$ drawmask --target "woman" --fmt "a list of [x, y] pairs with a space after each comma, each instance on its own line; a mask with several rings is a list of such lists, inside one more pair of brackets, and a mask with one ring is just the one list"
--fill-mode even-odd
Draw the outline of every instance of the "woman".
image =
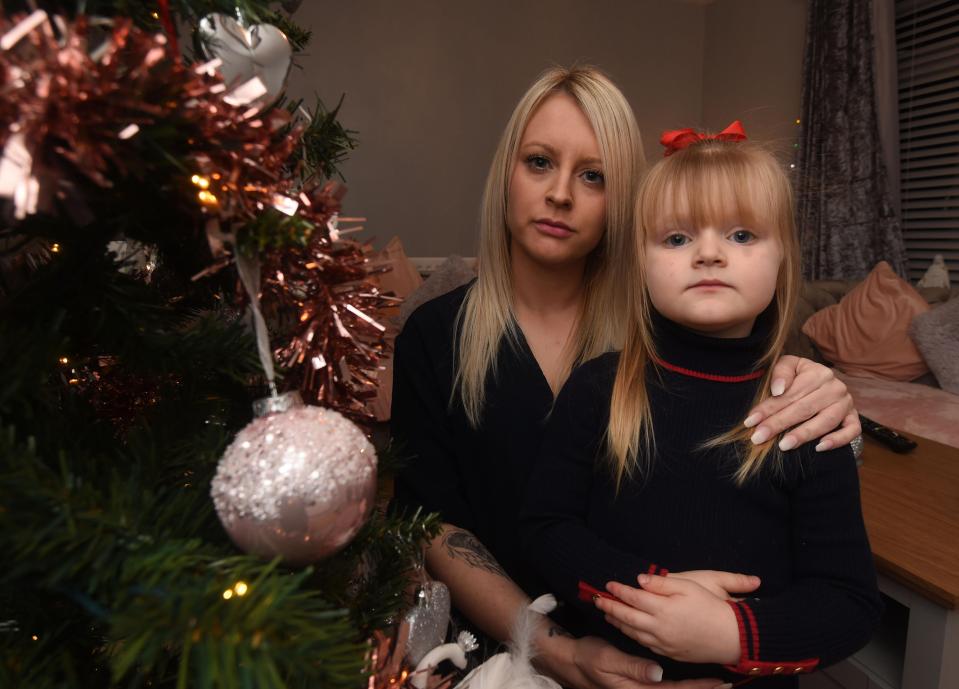
[[[574, 366], [622, 345], [623, 275], [632, 268], [626, 261], [633, 230], [634, 197], [643, 167], [641, 140], [632, 110], [619, 90], [602, 74], [590, 68], [550, 69], [531, 86], [515, 109], [494, 155], [484, 194], [477, 281], [423, 305], [410, 317], [396, 343], [391, 431], [411, 458], [396, 483], [397, 504], [441, 513], [445, 526], [425, 553], [430, 574], [449, 585], [456, 607], [481, 630], [498, 640], [508, 639], [510, 625], [531, 596], [547, 590], [520, 550], [517, 526], [520, 503], [553, 399]], [[758, 443], [798, 424], [781, 442], [788, 449], [844, 425], [824, 438], [823, 444], [847, 444], [860, 430], [846, 387], [821, 366], [786, 356], [777, 365], [773, 390], [780, 394], [751, 411], [744, 424], [758, 427], [753, 437]], [[624, 654], [596, 638], [572, 638], [558, 625], [543, 625], [538, 641], [540, 669], [565, 685], [578, 688], [635, 689], [660, 681], [660, 667]], [[756, 583], [742, 574], [715, 573], [717, 585], [731, 593], [747, 593]], [[708, 688], [715, 681], [682, 685]]]

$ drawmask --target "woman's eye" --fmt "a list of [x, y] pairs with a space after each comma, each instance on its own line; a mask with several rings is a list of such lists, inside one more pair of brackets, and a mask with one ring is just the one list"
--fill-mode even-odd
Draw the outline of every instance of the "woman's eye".
[[548, 169], [550, 163], [549, 159], [544, 156], [538, 155], [529, 155], [526, 160], [528, 166], [533, 170], [542, 171]]
[[605, 180], [603, 173], [597, 170], [587, 170], [582, 173], [582, 178], [588, 183], [598, 185], [603, 184]]
[[683, 246], [688, 243], [689, 239], [686, 235], [675, 233], [667, 236], [665, 240], [665, 245], [672, 247], [678, 247]]
[[748, 230], [740, 229], [733, 232], [730, 237], [735, 243], [745, 244], [751, 242], [756, 236]]

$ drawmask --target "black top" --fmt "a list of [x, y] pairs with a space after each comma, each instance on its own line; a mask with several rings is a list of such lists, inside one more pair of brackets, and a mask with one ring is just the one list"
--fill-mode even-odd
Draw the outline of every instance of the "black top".
[[519, 508], [553, 400], [552, 392], [518, 326], [515, 345], [504, 338], [497, 360], [497, 375], [488, 379], [485, 406], [479, 428], [471, 428], [458, 398], [450, 404], [455, 372], [456, 321], [468, 284], [422, 305], [409, 317], [395, 344], [391, 431], [402, 453], [409, 456], [408, 464], [396, 479], [394, 504], [413, 509], [421, 505], [429, 512], [438, 512], [445, 521], [475, 534], [519, 586], [532, 598], [546, 591], [545, 585], [521, 553], [517, 528]]
[[[857, 469], [850, 447], [815, 454], [812, 443], [784, 454], [780, 472], [771, 466], [741, 488], [730, 478], [738, 464], [733, 448], [700, 450], [701, 444], [740, 423], [750, 407], [759, 381], [748, 378], [761, 354], [768, 328], [760, 324], [747, 339], [715, 339], [694, 334], [658, 316], [655, 325], [658, 352], [664, 363], [648, 382], [657, 452], [645, 481], [626, 482], [617, 497], [608, 467], [600, 460], [618, 354], [607, 354], [582, 365], [571, 376], [557, 400], [530, 485], [522, 521], [523, 540], [529, 555], [555, 594], [584, 611], [585, 627], [574, 631], [602, 636], [626, 651], [656, 657], [606, 623], [591, 603], [577, 601], [577, 583], [582, 580], [601, 590], [610, 579], [636, 586], [637, 573], [705, 569], [748, 573], [762, 577], [762, 589], [734, 607], [740, 626], [743, 672], [779, 674], [835, 662], [853, 653], [869, 640], [882, 608], [860, 507]], [[682, 664], [660, 658], [668, 678], [719, 676], [735, 681], [735, 675], [713, 666]], [[797, 680], [780, 677], [756, 680], [751, 686], [793, 686]]]

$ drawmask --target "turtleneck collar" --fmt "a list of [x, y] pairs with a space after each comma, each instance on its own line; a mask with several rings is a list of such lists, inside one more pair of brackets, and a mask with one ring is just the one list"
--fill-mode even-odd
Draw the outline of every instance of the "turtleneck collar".
[[756, 379], [762, 375], [762, 369], [757, 369], [757, 363], [765, 351], [775, 318], [775, 305], [771, 304], [757, 319], [750, 334], [742, 338], [718, 338], [694, 332], [668, 319], [652, 308], [653, 336], [660, 365], [681, 374], [722, 382], [738, 382]]

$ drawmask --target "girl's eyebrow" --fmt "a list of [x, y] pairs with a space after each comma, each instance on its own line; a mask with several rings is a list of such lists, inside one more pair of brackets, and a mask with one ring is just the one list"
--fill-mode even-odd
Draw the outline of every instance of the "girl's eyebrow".
[[[554, 157], [558, 156], [557, 150], [549, 144], [535, 141], [529, 141], [521, 146], [521, 150], [533, 147], [541, 148]], [[578, 161], [580, 164], [601, 165], [602, 161], [596, 157], [587, 157]]]

